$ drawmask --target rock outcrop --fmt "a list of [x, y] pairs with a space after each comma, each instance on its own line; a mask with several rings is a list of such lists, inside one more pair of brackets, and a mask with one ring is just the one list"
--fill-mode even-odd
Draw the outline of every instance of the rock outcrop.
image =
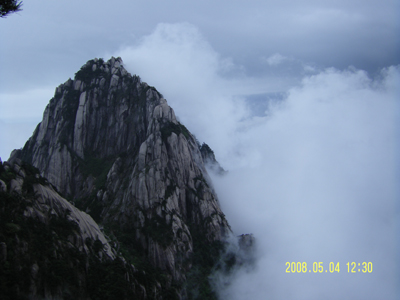
[[[156, 290], [174, 287], [178, 298], [190, 297], [190, 289], [186, 283], [198, 264], [203, 262], [205, 256], [213, 252], [216, 256], [224, 238], [231, 230], [220, 208], [205, 167], [205, 162], [217, 167], [214, 155], [208, 146], [200, 146], [188, 129], [177, 121], [173, 109], [156, 89], [142, 82], [138, 76], [133, 76], [126, 71], [120, 58], [112, 58], [106, 62], [101, 59], [95, 59], [88, 62], [76, 74], [74, 80], [69, 80], [55, 89], [55, 94], [46, 108], [42, 120], [22, 150], [14, 150], [8, 163], [12, 164], [19, 159], [38, 168], [41, 176], [45, 178], [67, 199], [107, 228], [109, 235], [115, 238], [135, 260], [146, 261], [151, 267], [163, 273], [165, 281]], [[41, 188], [35, 192], [48, 195], [47, 200], [55, 196], [55, 191]], [[20, 182], [9, 187], [18, 192]], [[78, 212], [71, 207], [71, 219]], [[71, 205], [65, 201], [61, 201], [65, 207]], [[204, 276], [212, 267], [207, 266]], [[222, 168], [218, 165], [217, 171], [223, 172]], [[164, 299], [159, 294], [155, 299]], [[112, 256], [111, 250], [106, 254]]]
[[[115, 277], [121, 279], [120, 287], [112, 287], [104, 296], [117, 292], [123, 293], [122, 299], [132, 297], [144, 297], [143, 286], [135, 278], [141, 275], [134, 267], [119, 257], [95, 221], [87, 214], [79, 210], [58, 194], [45, 178], [41, 177], [37, 169], [16, 159], [13, 164], [0, 162], [0, 183], [4, 188], [0, 192], [0, 299], [95, 299], [103, 280], [98, 277], [99, 273], [113, 272]], [[128, 281], [124, 277], [131, 275], [132, 280]]]
[[220, 175], [224, 175], [226, 172], [220, 165], [216, 159], [214, 153], [210, 147], [205, 143], [203, 143], [199, 149], [206, 167], [208, 167], [213, 172]]

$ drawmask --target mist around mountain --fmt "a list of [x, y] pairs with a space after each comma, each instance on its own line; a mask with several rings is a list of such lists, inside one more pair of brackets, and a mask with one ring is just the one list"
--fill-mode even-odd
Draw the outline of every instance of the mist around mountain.
[[[133, 255], [125, 261], [132, 262], [138, 272], [123, 278], [133, 278], [140, 281], [134, 286], [149, 293], [145, 297], [176, 297], [186, 298], [215, 297], [207, 292], [217, 290], [219, 299], [322, 299], [397, 299], [399, 294], [398, 282], [399, 222], [399, 172], [398, 139], [399, 101], [399, 66], [392, 66], [381, 70], [378, 77], [373, 77], [364, 71], [353, 68], [344, 70], [330, 69], [305, 77], [300, 85], [291, 89], [276, 101], [269, 102], [265, 112], [254, 118], [249, 117], [247, 108], [233, 98], [206, 97], [211, 94], [218, 94], [224, 82], [212, 69], [193, 68], [187, 55], [186, 60], [168, 59], [168, 65], [183, 66], [191, 70], [176, 77], [177, 72], [165, 74], [156, 73], [165, 56], [153, 57], [162, 43], [141, 48], [141, 53], [152, 53], [152, 61], [143, 61], [143, 56], [131, 54], [131, 73], [141, 65], [140, 75], [150, 63], [153, 70], [145, 77], [163, 91], [184, 124], [209, 144], [228, 171], [223, 177], [207, 171], [217, 192], [222, 209], [233, 231], [239, 233], [253, 233], [257, 240], [256, 247], [247, 253], [236, 238], [228, 238], [229, 244], [223, 243], [224, 250], [217, 261], [211, 259], [209, 243], [204, 243], [205, 255], [193, 255], [193, 262], [185, 284], [164, 289], [164, 282], [154, 274], [165, 274], [159, 269], [153, 273], [149, 263], [146, 253], [139, 257]], [[287, 261], [292, 262], [308, 262], [323, 261], [325, 268], [330, 261], [340, 262], [340, 273], [285, 273]], [[118, 279], [117, 272], [101, 271], [99, 266], [95, 271], [104, 281], [97, 281], [95, 286], [101, 292], [95, 296], [105, 298], [118, 294], [106, 282], [125, 291], [125, 284], [115, 286], [108, 278]], [[18, 278], [22, 265], [16, 264], [14, 276], [7, 275], [6, 288], [14, 300], [31, 288]], [[9, 229], [13, 220], [1, 225], [2, 240], [1, 253], [10, 259], [16, 237], [21, 241], [20, 233], [5, 231], [5, 226]], [[117, 249], [118, 257], [127, 257], [127, 239], [109, 233], [108, 227], [101, 223], [101, 228], [113, 249]], [[373, 272], [368, 274], [347, 272], [347, 261], [373, 262]], [[97, 220], [95, 203], [103, 204], [108, 194], [103, 191], [102, 202], [86, 202], [63, 195]], [[109, 180], [108, 173], [104, 177], [100, 169], [89, 172], [95, 186]], [[5, 169], [13, 170], [25, 163], [16, 159], [3, 164]], [[56, 168], [56, 151], [52, 158], [43, 151], [41, 155], [44, 162], [53, 161], [51, 167]], [[9, 194], [12, 179], [21, 181], [20, 177], [10, 178], [1, 178]], [[177, 124], [169, 137], [184, 135], [184, 129]], [[34, 262], [26, 260], [28, 273], [36, 274]], [[89, 293], [87, 286], [88, 274], [78, 282]], [[39, 148], [33, 136], [26, 147]], [[53, 121], [48, 131], [63, 129]], [[196, 51], [197, 63], [206, 61]], [[202, 85], [207, 89], [193, 89], [193, 83]], [[85, 254], [90, 258], [92, 249], [88, 245]], [[68, 148], [72, 146], [72, 136], [67, 136]], [[130, 58], [127, 52], [123, 56], [127, 66]], [[14, 153], [13, 158], [28, 153], [23, 151]], [[201, 153], [208, 148], [196, 143]], [[99, 160], [93, 160], [88, 166], [97, 166]], [[63, 287], [65, 299], [70, 288]], [[36, 263], [43, 272], [46, 267]], [[82, 172], [79, 164], [75, 172]], [[42, 296], [45, 288], [38, 288]], [[230, 90], [239, 85], [229, 85]], [[145, 273], [148, 277], [136, 277]], [[84, 154], [84, 160], [91, 157]]]
[[215, 286], [210, 276], [217, 273], [228, 275], [242, 266], [251, 265], [251, 251], [255, 240], [250, 234], [235, 238], [220, 205], [207, 169], [221, 177], [226, 172], [218, 163], [211, 148], [205, 142], [201, 145], [185, 126], [178, 121], [172, 108], [156, 89], [141, 81], [140, 77], [126, 72], [121, 59], [112, 57], [108, 62], [101, 59], [90, 60], [70, 79], [56, 88], [54, 96], [45, 109], [42, 120], [22, 149], [13, 151], [8, 161], [0, 164], [0, 295], [2, 299], [216, 299]]

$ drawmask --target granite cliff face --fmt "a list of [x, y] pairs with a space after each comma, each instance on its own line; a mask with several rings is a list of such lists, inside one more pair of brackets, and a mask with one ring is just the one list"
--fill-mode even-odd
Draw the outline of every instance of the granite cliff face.
[[[173, 110], [159, 92], [126, 71], [120, 58], [113, 58], [106, 62], [101, 59], [90, 60], [76, 74], [74, 80], [70, 79], [56, 89], [55, 94], [46, 108], [42, 120], [22, 150], [14, 150], [8, 163], [12, 164], [20, 160], [34, 166], [40, 170], [40, 174], [71, 202], [60, 201], [66, 206], [73, 204], [90, 215], [107, 229], [109, 236], [115, 238], [117, 244], [125, 249], [133, 261], [147, 262], [152, 270], [158, 270], [164, 274], [164, 282], [158, 281], [154, 286], [153, 298], [164, 299], [158, 291], [173, 287], [174, 295], [179, 298], [192, 298], [210, 295], [209, 286], [198, 287], [203, 284], [199, 274], [206, 276], [212, 267], [213, 261], [207, 260], [207, 256], [217, 256], [226, 235], [230, 233], [230, 228], [220, 208], [205, 167], [205, 163], [211, 164], [219, 172], [224, 172], [216, 161], [211, 149], [206, 144], [200, 145], [186, 127], [178, 122]], [[111, 259], [114, 253], [107, 249], [107, 254]], [[46, 191], [50, 199], [55, 191]], [[77, 210], [68, 208], [74, 215]], [[108, 244], [103, 240], [106, 250]]]

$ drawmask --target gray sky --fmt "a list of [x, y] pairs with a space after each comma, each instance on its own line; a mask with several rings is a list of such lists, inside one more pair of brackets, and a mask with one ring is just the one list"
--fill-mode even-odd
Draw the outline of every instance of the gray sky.
[[[107, 59], [124, 48], [140, 45], [145, 37], [152, 34], [160, 23], [173, 24], [186, 24], [194, 27], [201, 38], [215, 53], [219, 61], [225, 63], [225, 68], [219, 68], [218, 72], [224, 77], [268, 82], [280, 80], [281, 85], [272, 84], [274, 91], [283, 92], [303, 76], [328, 67], [343, 69], [352, 66], [376, 74], [381, 68], [400, 64], [400, 22], [399, 18], [400, 4], [395, 0], [265, 1], [185, 1], [181, 0], [165, 1], [56, 1], [24, 2], [23, 11], [0, 20], [0, 109], [0, 129], [14, 130], [10, 137], [5, 132], [0, 135], [1, 140], [6, 140], [0, 147], [0, 156], [6, 159], [11, 149], [20, 147], [34, 123], [38, 122], [44, 107], [53, 94], [54, 88], [73, 75], [88, 60], [98, 56]], [[263, 93], [257, 84], [253, 84], [255, 94]], [[130, 72], [138, 73], [136, 64]], [[164, 50], [164, 58], [168, 59], [169, 53]], [[145, 80], [152, 81], [152, 76]]]
[[[332, 1], [109, 1], [25, 1], [22, 12], [0, 20], [0, 158], [7, 159], [12, 149], [21, 147], [31, 135], [56, 87], [74, 75], [87, 60], [97, 57], [121, 56], [127, 69], [158, 89], [174, 109], [178, 117], [200, 140], [208, 143], [224, 167], [230, 171], [227, 177], [214, 179], [223, 210], [236, 233], [255, 233], [259, 246], [258, 267], [252, 273], [238, 272], [232, 279], [233, 285], [220, 291], [222, 299], [396, 299], [400, 293], [395, 284], [400, 281], [398, 272], [400, 191], [399, 133], [400, 115], [400, 3], [394, 0]], [[341, 264], [340, 274], [285, 274], [285, 261], [323, 262], [326, 268], [331, 260]], [[373, 274], [348, 274], [346, 265], [348, 261], [374, 263]]]

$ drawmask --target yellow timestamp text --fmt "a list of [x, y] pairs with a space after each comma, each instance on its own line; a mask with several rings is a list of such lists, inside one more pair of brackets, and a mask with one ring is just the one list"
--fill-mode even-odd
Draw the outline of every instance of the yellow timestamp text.
[[371, 262], [364, 262], [360, 263], [354, 262], [347, 262], [347, 269], [349, 273], [356, 273], [360, 272], [365, 273], [371, 273], [373, 270], [373, 263]]
[[[286, 273], [340, 273], [340, 262], [330, 262], [324, 265], [324, 262], [312, 262], [312, 266], [307, 264], [307, 262], [286, 262]], [[366, 273], [371, 273], [373, 270], [373, 266], [372, 262], [364, 262], [360, 263], [352, 262], [347, 262], [347, 273], [355, 273], [359, 272]]]

